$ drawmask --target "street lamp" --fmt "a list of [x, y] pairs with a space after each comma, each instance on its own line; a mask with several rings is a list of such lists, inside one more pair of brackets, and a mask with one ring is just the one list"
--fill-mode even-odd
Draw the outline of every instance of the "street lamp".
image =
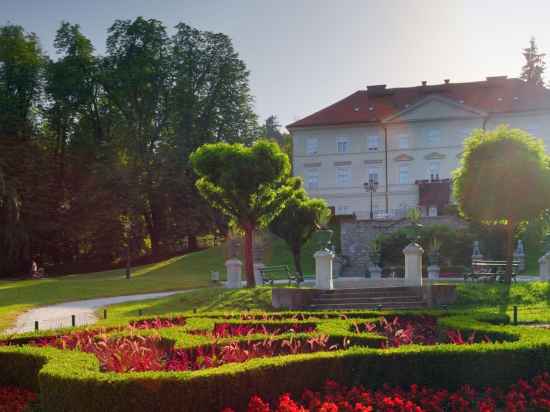
[[378, 187], [378, 181], [371, 178], [369, 181], [364, 183], [364, 187], [367, 192], [370, 192], [370, 220], [373, 220], [373, 195], [376, 191]]

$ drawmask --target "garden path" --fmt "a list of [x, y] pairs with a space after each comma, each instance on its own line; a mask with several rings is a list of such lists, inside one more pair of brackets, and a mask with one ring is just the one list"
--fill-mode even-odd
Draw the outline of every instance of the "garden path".
[[38, 321], [40, 330], [52, 329], [66, 327], [70, 327], [72, 322], [71, 316], [75, 314], [76, 326], [85, 325], [95, 323], [98, 319], [96, 313], [97, 309], [120, 303], [167, 297], [175, 294], [195, 291], [196, 289], [185, 290], [131, 295], [75, 301], [45, 306], [33, 309], [26, 312], [17, 317], [15, 326], [5, 332], [9, 334], [28, 332], [33, 331], [35, 327], [35, 321]]

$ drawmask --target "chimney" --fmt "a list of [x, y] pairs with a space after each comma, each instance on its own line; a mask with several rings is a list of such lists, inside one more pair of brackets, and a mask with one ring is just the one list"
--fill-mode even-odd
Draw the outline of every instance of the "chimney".
[[427, 84], [427, 80], [426, 82], [425, 80], [421, 82], [422, 86], [426, 86]]
[[445, 84], [449, 84], [450, 83], [450, 79], [444, 79]]
[[382, 84], [380, 85], [368, 85], [367, 88], [367, 95], [370, 96], [378, 96], [387, 94], [386, 84]]

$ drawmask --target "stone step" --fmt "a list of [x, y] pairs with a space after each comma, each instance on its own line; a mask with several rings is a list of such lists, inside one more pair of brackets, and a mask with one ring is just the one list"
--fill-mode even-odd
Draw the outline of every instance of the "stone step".
[[422, 294], [421, 290], [414, 288], [374, 288], [370, 289], [342, 289], [327, 291], [323, 291], [319, 293], [319, 297], [331, 297], [336, 296], [340, 297], [351, 296], [364, 296], [368, 297], [373, 296], [404, 296], [402, 295], [411, 296], [421, 296]]
[[[370, 303], [357, 303], [351, 304], [344, 303], [340, 304], [314, 304], [309, 306], [307, 310], [350, 310], [354, 309], [367, 310], [375, 310], [379, 309], [379, 305], [374, 305]], [[380, 309], [382, 310], [395, 309], [419, 309], [424, 308], [427, 306], [425, 302], [421, 301], [417, 301], [415, 302], [394, 302], [383, 304]]]
[[356, 296], [348, 296], [344, 297], [334, 296], [330, 296], [319, 297], [312, 300], [313, 304], [322, 303], [368, 303], [377, 304], [387, 302], [409, 302], [422, 301], [421, 297], [415, 296], [408, 296], [404, 295], [394, 296], [363, 296], [360, 295]]

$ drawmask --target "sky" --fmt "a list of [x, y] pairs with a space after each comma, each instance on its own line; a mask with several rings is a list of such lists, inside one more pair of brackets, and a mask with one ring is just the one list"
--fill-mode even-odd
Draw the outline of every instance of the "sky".
[[[464, 0], [356, 0], [135, 0], [0, 0], [0, 25], [8, 23], [18, 24], [39, 36], [43, 48], [51, 56], [56, 56], [51, 43], [62, 20], [79, 24], [84, 34], [90, 38], [99, 53], [104, 53], [108, 27], [117, 19], [132, 19], [139, 16], [161, 20], [172, 33], [177, 22], [184, 22], [198, 29], [224, 33], [230, 36], [236, 49], [250, 71], [250, 86], [255, 99], [255, 110], [262, 120], [273, 114], [285, 125], [327, 106], [368, 85], [386, 84], [390, 87], [415, 86], [425, 79], [429, 83], [441, 83], [448, 78], [453, 82], [481, 80], [488, 76], [501, 75], [517, 78], [523, 64], [521, 49], [527, 47], [531, 36], [535, 36], [541, 52], [550, 53], [550, 1]], [[546, 78], [550, 80], [550, 67]]]

